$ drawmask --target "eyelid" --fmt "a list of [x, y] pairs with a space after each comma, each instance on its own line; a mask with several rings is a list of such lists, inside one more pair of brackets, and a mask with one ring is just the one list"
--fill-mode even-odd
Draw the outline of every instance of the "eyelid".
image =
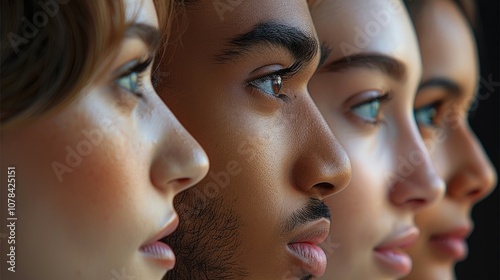
[[372, 103], [376, 101], [379, 101], [381, 105], [388, 102], [392, 99], [392, 94], [389, 92], [387, 92], [383, 94], [378, 96], [375, 96], [359, 103], [357, 103], [351, 106], [350, 108], [351, 110], [354, 109], [358, 108], [364, 105]]
[[[372, 126], [379, 126], [383, 124], [384, 120], [382, 116], [383, 104], [389, 102], [392, 98], [392, 92], [385, 92], [383, 95], [382, 92], [378, 90], [368, 90], [356, 95], [351, 98], [350, 102], [355, 104], [348, 107], [347, 113], [358, 121], [360, 121], [367, 125]], [[362, 116], [361, 113], [357, 111], [365, 106], [375, 105], [377, 101], [378, 107], [375, 115], [370, 117]], [[372, 97], [366, 97], [369, 93]]]
[[[149, 56], [141, 61], [140, 59], [136, 59], [129, 62], [119, 68], [120, 72], [114, 80], [114, 84], [118, 86], [122, 90], [135, 95], [140, 98], [144, 97], [143, 93], [144, 81], [147, 77], [146, 71], [151, 65], [153, 60], [153, 56]], [[132, 90], [118, 83], [123, 79], [126, 79], [135, 74], [135, 86]]]
[[433, 108], [439, 108], [443, 103], [443, 101], [442, 100], [438, 100], [419, 107], [414, 109], [414, 113], [415, 112], [426, 109]]
[[117, 75], [117, 78], [123, 77], [132, 73], [135, 72], [139, 74], [145, 72], [152, 63], [153, 59], [153, 56], [151, 56], [146, 59], [142, 61], [137, 59], [129, 62], [127, 63], [122, 67], [119, 69], [121, 70], [119, 75]]
[[[268, 69], [268, 71], [272, 71], [264, 74], [257, 76], [259, 77], [249, 79], [246, 83], [248, 85], [255, 81], [261, 80], [275, 76], [279, 76], [284, 80], [286, 80], [292, 77], [299, 72], [302, 68], [303, 64], [299, 62], [295, 62], [290, 66], [289, 67], [276, 70], [271, 70], [276, 67], [270, 67], [271, 69], [270, 69], [266, 67], [263, 67]], [[258, 69], [251, 72], [253, 73], [258, 71], [263, 68]]]

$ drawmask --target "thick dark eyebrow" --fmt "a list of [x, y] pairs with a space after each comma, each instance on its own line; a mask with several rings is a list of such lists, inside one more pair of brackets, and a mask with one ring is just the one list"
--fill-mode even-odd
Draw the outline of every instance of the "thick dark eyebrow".
[[322, 67], [322, 71], [334, 72], [338, 72], [346, 70], [350, 68], [366, 68], [379, 70], [385, 74], [390, 76], [396, 79], [402, 79], [406, 74], [406, 67], [399, 61], [391, 57], [385, 55], [377, 54], [357, 54], [349, 56], [345, 56]]
[[138, 38], [148, 45], [151, 51], [155, 50], [159, 47], [161, 40], [161, 34], [158, 28], [146, 24], [140, 23], [136, 23], [129, 25], [125, 32], [125, 38]]
[[282, 24], [271, 22], [264, 22], [256, 25], [250, 31], [230, 39], [227, 44], [228, 47], [214, 57], [218, 63], [226, 63], [234, 60], [250, 52], [260, 45], [267, 45], [273, 47], [283, 48], [290, 52], [300, 65], [304, 65], [310, 63], [316, 56], [319, 49], [317, 39], [312, 35], [306, 33], [297, 28]]
[[420, 91], [421, 90], [429, 88], [441, 88], [451, 93], [457, 94], [459, 93], [461, 88], [460, 88], [459, 84], [452, 80], [448, 78], [442, 77], [436, 77], [425, 80], [421, 83], [418, 90]]

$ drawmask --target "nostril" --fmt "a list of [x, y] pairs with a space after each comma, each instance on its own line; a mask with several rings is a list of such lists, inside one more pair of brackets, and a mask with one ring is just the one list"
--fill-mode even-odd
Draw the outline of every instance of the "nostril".
[[330, 183], [326, 182], [322, 182], [315, 185], [315, 188], [320, 191], [321, 194], [324, 195], [330, 193], [334, 190], [335, 190], [335, 186]]
[[414, 209], [419, 209], [426, 205], [427, 204], [427, 200], [423, 199], [412, 199], [406, 202], [407, 205], [411, 205], [409, 206]]
[[187, 185], [191, 180], [192, 179], [185, 177], [187, 178], [182, 178], [176, 179], [170, 182], [172, 183], [176, 183], [180, 185]]
[[470, 198], [474, 199], [480, 195], [481, 191], [477, 189], [475, 190], [473, 190], [467, 193], [466, 196]]

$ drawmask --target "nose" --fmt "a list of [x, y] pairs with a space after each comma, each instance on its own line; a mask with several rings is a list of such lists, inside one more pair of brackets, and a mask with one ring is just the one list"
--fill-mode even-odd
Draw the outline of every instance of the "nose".
[[293, 181], [299, 190], [315, 198], [323, 199], [344, 189], [348, 184], [351, 178], [351, 166], [350, 161], [344, 149], [336, 139], [326, 122], [313, 102], [312, 99], [308, 98], [303, 109], [296, 111], [298, 121], [301, 129], [296, 133], [298, 142], [294, 144], [298, 152], [292, 170], [292, 175]]
[[453, 158], [449, 159], [453, 162], [453, 173], [447, 185], [447, 196], [458, 201], [467, 201], [473, 204], [478, 202], [492, 192], [497, 181], [497, 175], [477, 138], [468, 126], [458, 127], [454, 137], [458, 140], [456, 144], [459, 148], [459, 152], [456, 150], [452, 151]]
[[152, 120], [158, 123], [161, 131], [157, 144], [155, 154], [151, 168], [151, 180], [154, 186], [165, 192], [172, 192], [176, 194], [192, 186], [202, 180], [208, 171], [209, 165], [208, 157], [203, 149], [178, 121], [172, 113], [168, 110], [158, 119]]
[[400, 152], [395, 159], [395, 171], [389, 196], [392, 204], [400, 208], [408, 209], [415, 212], [429, 205], [443, 197], [445, 185], [443, 180], [437, 174], [431, 160], [428, 152], [416, 127], [412, 122], [404, 126], [407, 130], [402, 130], [396, 144], [396, 150]]

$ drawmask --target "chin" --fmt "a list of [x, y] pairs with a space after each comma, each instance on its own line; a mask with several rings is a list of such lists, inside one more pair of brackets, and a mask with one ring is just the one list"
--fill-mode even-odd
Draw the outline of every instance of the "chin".
[[406, 280], [424, 280], [422, 279], [429, 280], [456, 280], [453, 265], [446, 265], [446, 266], [424, 267], [415, 267], [408, 277], [402, 279]]

